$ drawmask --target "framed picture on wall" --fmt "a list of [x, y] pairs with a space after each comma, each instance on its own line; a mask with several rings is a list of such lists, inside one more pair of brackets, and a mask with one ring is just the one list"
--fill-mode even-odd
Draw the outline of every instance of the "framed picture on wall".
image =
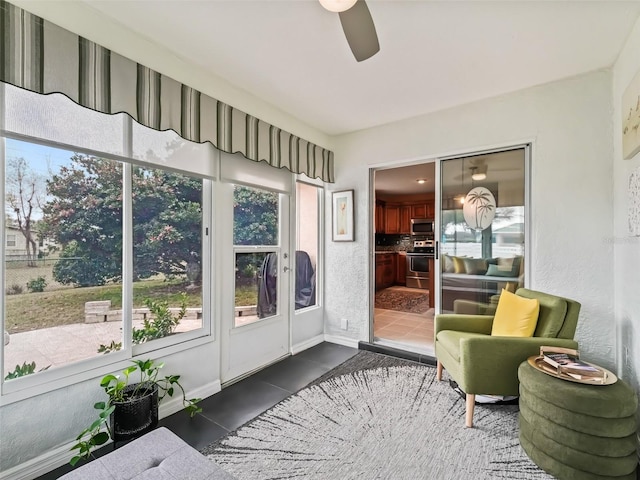
[[332, 241], [354, 241], [354, 190], [347, 190], [343, 191], [332, 192]]

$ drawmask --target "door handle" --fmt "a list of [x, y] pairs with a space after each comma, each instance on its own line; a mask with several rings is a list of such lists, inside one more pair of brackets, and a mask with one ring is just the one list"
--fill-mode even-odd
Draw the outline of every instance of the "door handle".
[[289, 267], [285, 266], [283, 268], [283, 272], [287, 272], [291, 269]]

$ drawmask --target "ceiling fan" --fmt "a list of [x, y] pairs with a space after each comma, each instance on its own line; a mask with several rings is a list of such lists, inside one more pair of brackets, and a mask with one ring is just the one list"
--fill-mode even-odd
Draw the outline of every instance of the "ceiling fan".
[[368, 59], [377, 53], [380, 49], [377, 35], [374, 23], [367, 5], [364, 0], [319, 0], [320, 4], [326, 9], [332, 12], [339, 14], [340, 21], [348, 43], [354, 56], [358, 62]]
[[495, 167], [494, 165], [490, 170], [488, 164], [484, 160], [480, 158], [478, 159], [470, 160], [461, 174], [455, 175], [453, 178], [458, 181], [465, 180], [483, 181], [488, 177], [489, 170], [494, 173], [498, 172], [521, 171], [521, 168], [515, 167]]

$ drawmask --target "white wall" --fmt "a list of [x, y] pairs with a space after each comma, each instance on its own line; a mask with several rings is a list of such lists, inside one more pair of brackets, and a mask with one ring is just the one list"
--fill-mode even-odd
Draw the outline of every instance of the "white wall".
[[[582, 308], [577, 334], [584, 356], [609, 367], [614, 364], [613, 292], [613, 247], [608, 240], [613, 229], [611, 214], [613, 208], [611, 98], [611, 71], [600, 71], [432, 114], [339, 137], [336, 147], [336, 183], [333, 190], [355, 189], [356, 214], [355, 243], [331, 242], [329, 230], [326, 237], [326, 333], [356, 339], [368, 340], [370, 259], [369, 234], [372, 230], [368, 184], [368, 167], [378, 164], [430, 158], [440, 155], [479, 150], [488, 146], [515, 144], [528, 140], [533, 140], [532, 167], [531, 288], [569, 297], [582, 302]], [[340, 329], [341, 317], [347, 317], [350, 328], [346, 332]], [[330, 205], [330, 191], [327, 197], [327, 209]]]
[[615, 248], [615, 317], [618, 333], [618, 373], [633, 386], [637, 393], [640, 388], [640, 272], [640, 237], [632, 237], [629, 233], [627, 217], [628, 213], [628, 183], [630, 174], [640, 167], [640, 154], [629, 160], [623, 160], [621, 133], [622, 115], [621, 98], [627, 86], [640, 68], [640, 21], [638, 21], [633, 30], [613, 69], [613, 139], [614, 201], [613, 209], [614, 223], [614, 233], [610, 240]]

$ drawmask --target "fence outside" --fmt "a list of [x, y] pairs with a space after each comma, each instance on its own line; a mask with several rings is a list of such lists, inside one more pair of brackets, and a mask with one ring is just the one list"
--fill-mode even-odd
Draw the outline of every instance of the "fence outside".
[[27, 283], [40, 277], [43, 277], [46, 283], [45, 291], [54, 290], [67, 287], [54, 280], [53, 273], [53, 267], [58, 261], [77, 260], [76, 258], [63, 259], [48, 257], [35, 259], [30, 262], [23, 256], [13, 256], [5, 261], [6, 268], [5, 273], [5, 290], [7, 294], [24, 293], [28, 291], [27, 287]]

